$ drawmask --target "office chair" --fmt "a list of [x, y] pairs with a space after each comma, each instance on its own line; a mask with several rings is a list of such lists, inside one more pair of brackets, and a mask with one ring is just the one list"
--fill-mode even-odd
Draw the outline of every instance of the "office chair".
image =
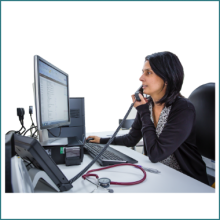
[[191, 101], [195, 108], [196, 114], [196, 142], [201, 155], [212, 160], [215, 160], [215, 83], [208, 83], [203, 85], [202, 85], [195, 89], [191, 94], [188, 99]]

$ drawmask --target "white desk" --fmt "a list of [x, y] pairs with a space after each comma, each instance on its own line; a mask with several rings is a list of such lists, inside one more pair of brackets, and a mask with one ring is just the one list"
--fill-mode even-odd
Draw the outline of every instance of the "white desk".
[[[169, 167], [160, 163], [151, 163], [147, 156], [141, 154], [124, 146], [120, 146], [110, 145], [112, 147], [120, 151], [137, 160], [138, 160], [138, 164], [147, 167], [158, 169], [161, 173], [159, 174], [155, 174], [147, 172], [147, 177], [145, 181], [140, 184], [132, 186], [127, 186], [111, 185], [110, 188], [114, 190], [114, 193], [191, 193], [214, 193], [215, 189], [200, 182]], [[133, 167], [129, 166], [124, 166], [96, 172], [99, 177], [109, 177], [112, 181], [125, 182], [137, 181], [143, 177], [143, 173], [139, 170]], [[68, 167], [64, 165], [58, 165], [69, 180], [82, 170], [92, 160], [90, 156], [84, 155], [83, 163], [78, 166], [72, 166]], [[81, 176], [78, 180], [73, 183], [73, 188], [65, 193], [89, 193], [96, 188], [95, 186], [86, 180], [83, 180]], [[54, 190], [47, 186], [41, 183], [40, 183], [35, 187], [35, 192], [40, 193], [45, 192], [43, 193], [55, 192]], [[107, 132], [87, 133], [87, 136], [92, 135], [103, 137], [108, 137], [114, 132]], [[95, 163], [89, 170], [93, 169], [100, 168], [99, 164]], [[117, 135], [123, 135], [129, 132], [126, 130], [121, 130]], [[105, 192], [104, 190], [100, 190], [97, 192]]]

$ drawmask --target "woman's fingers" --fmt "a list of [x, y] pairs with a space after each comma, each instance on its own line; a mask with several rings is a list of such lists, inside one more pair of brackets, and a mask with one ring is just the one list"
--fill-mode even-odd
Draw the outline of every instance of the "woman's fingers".
[[85, 139], [87, 140], [89, 138], [94, 138], [96, 136], [89, 136]]
[[133, 103], [135, 100], [135, 95], [131, 95]]

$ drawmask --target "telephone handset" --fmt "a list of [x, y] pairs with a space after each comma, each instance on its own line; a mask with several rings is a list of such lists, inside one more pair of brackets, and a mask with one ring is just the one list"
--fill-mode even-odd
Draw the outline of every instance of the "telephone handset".
[[139, 88], [135, 93], [136, 102], [137, 101], [141, 101], [140, 97], [139, 96], [139, 92], [143, 97], [143, 87], [142, 84], [140, 88], [139, 86]]

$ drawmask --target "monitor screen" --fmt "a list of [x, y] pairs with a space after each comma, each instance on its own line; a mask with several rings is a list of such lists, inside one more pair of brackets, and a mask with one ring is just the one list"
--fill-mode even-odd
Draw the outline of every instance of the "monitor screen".
[[56, 67], [45, 60], [38, 56], [35, 56], [35, 100], [37, 108], [37, 114], [38, 128], [45, 129], [67, 125], [70, 123], [69, 106], [69, 98], [68, 79], [68, 75]]

